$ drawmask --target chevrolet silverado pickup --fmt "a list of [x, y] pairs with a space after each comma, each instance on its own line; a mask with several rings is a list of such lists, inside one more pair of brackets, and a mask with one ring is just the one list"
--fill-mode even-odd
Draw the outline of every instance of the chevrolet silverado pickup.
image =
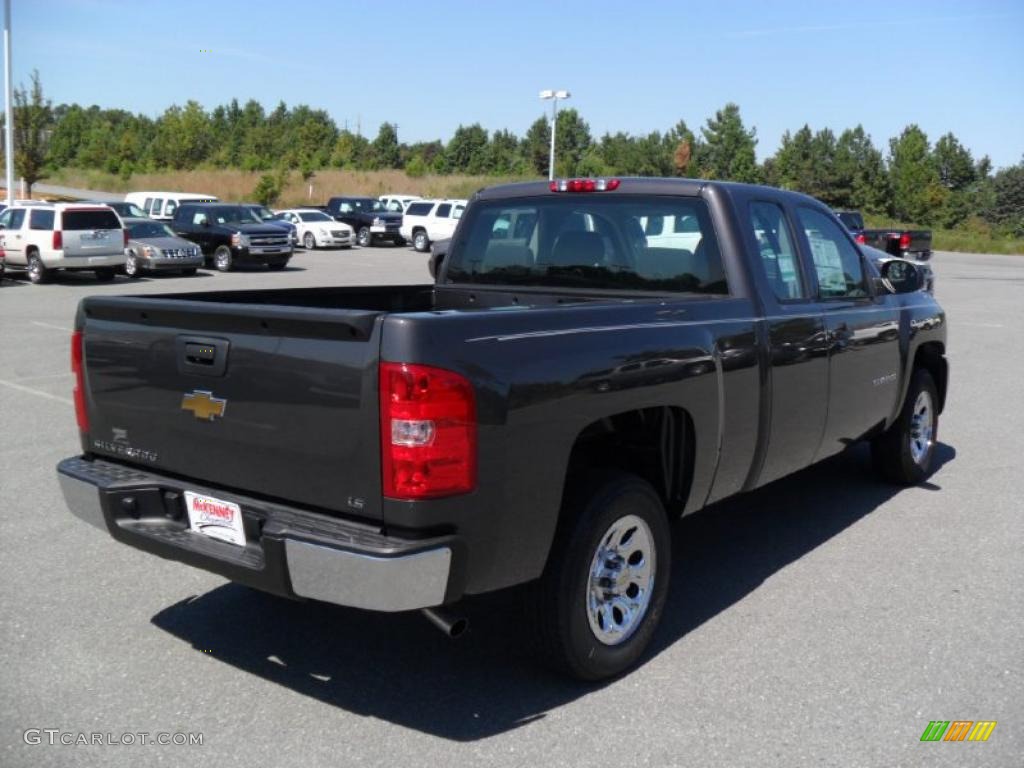
[[[759, 186], [677, 179], [570, 179], [492, 187], [473, 196], [431, 284], [87, 297], [79, 306], [70, 345], [80, 452], [56, 468], [70, 511], [123, 543], [276, 594], [380, 611], [420, 611], [453, 636], [465, 626], [457, 605], [463, 597], [519, 585], [541, 656], [581, 679], [607, 678], [637, 664], [661, 619], [672, 568], [671, 521], [734, 494], [749, 492], [865, 440], [882, 475], [899, 484], [918, 483], [930, 474], [947, 387], [946, 316], [933, 297], [901, 276], [900, 290], [871, 264], [830, 209], [808, 196]], [[652, 236], [687, 221], [686, 239]]]
[[896, 257], [905, 258], [915, 258], [921, 261], [927, 261], [932, 256], [932, 234], [930, 230], [908, 230], [900, 228], [878, 229], [865, 229], [863, 218], [859, 211], [841, 210], [835, 213], [851, 233], [857, 243], [875, 248]]

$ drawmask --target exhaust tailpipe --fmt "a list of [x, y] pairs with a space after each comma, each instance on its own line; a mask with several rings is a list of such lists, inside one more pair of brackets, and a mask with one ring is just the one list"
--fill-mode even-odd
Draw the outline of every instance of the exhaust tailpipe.
[[456, 639], [463, 635], [468, 628], [469, 622], [465, 617], [456, 615], [441, 607], [434, 608], [424, 608], [419, 612], [450, 639]]

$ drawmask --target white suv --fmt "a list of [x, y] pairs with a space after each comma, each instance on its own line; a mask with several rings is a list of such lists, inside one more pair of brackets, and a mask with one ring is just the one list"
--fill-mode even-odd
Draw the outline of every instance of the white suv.
[[405, 211], [401, 227], [401, 235], [407, 240], [411, 240], [415, 249], [420, 252], [428, 251], [432, 242], [452, 237], [458, 222], [467, 204], [466, 200], [450, 199], [446, 200], [421, 200], [412, 202]]
[[8, 269], [25, 270], [33, 284], [46, 282], [54, 270], [92, 270], [98, 280], [113, 280], [117, 269], [125, 265], [126, 232], [120, 219], [112, 209], [104, 205], [61, 203], [45, 206], [15, 205], [4, 210], [0, 217], [0, 245], [6, 253]]

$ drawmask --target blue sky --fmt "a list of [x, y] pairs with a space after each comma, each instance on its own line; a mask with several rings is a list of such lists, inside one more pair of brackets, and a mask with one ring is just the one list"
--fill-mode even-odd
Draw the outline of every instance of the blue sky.
[[231, 99], [310, 104], [372, 137], [383, 120], [397, 123], [402, 141], [448, 138], [459, 123], [479, 122], [487, 129], [509, 128], [520, 136], [544, 109], [536, 94], [542, 88], [565, 88], [593, 133], [664, 131], [683, 118], [694, 129], [728, 100], [739, 104], [745, 121], [757, 127], [759, 157], [773, 153], [784, 130], [807, 124], [836, 130], [862, 123], [880, 147], [910, 122], [917, 122], [933, 140], [951, 129], [978, 157], [988, 153], [997, 167], [1018, 163], [1024, 153], [1024, 2], [996, 2], [768, 2], [560, 0], [343, 2], [224, 0], [157, 2], [106, 0], [13, 0], [13, 73], [17, 84], [38, 68], [46, 93], [55, 101], [118, 107], [155, 116], [169, 105], [195, 99], [208, 108]]

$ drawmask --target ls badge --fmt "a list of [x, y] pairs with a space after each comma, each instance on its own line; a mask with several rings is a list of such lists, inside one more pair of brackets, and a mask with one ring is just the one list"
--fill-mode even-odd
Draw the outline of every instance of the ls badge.
[[196, 419], [211, 421], [223, 417], [226, 407], [227, 399], [214, 397], [211, 391], [196, 390], [183, 396], [181, 406], [183, 410], [192, 412]]

